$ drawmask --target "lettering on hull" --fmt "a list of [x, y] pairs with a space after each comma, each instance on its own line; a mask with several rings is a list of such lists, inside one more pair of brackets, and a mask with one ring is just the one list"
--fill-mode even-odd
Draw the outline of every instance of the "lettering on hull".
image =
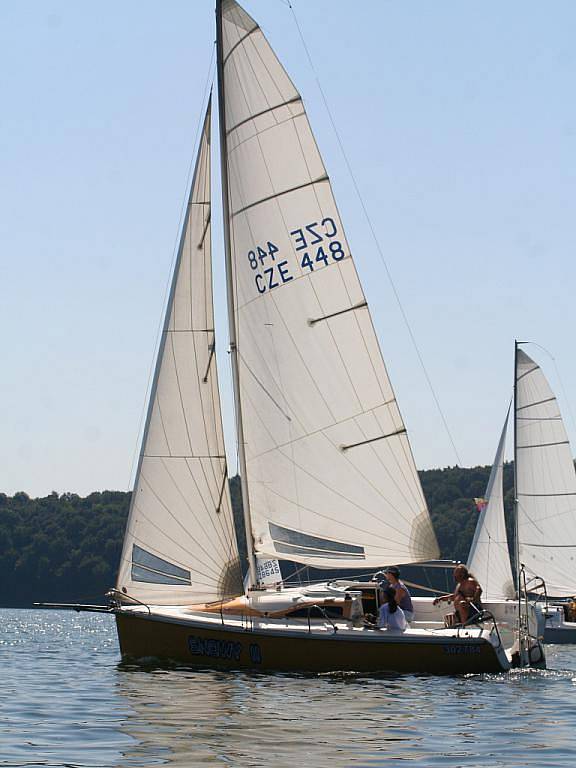
[[[200, 656], [208, 658], [229, 659], [229, 660], [240, 661], [243, 649], [243, 643], [209, 638], [202, 638], [191, 634], [188, 638], [188, 647], [191, 654], [195, 656]], [[250, 661], [254, 664], [262, 664], [262, 653], [259, 645], [254, 643], [249, 645], [248, 649]]]
[[191, 635], [188, 639], [188, 647], [192, 655], [213, 658], [229, 659], [239, 661], [242, 650], [242, 643], [214, 639], [212, 638], [202, 638]]
[[443, 648], [444, 653], [451, 656], [456, 655], [473, 655], [481, 653], [481, 647], [478, 645], [444, 645]]

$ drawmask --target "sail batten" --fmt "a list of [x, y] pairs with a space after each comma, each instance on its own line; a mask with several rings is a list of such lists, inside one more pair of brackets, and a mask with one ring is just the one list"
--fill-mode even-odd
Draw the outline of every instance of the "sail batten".
[[[330, 184], [300, 96], [257, 24], [234, 0], [222, 0], [222, 44], [226, 174], [234, 293], [233, 312], [237, 338], [240, 404], [242, 412], [247, 488], [256, 555], [285, 558], [325, 567], [368, 566], [433, 558], [437, 555], [437, 546], [403, 421], [396, 402]], [[279, 540], [273, 532], [291, 531], [295, 541]], [[320, 546], [318, 542], [341, 542], [343, 550]]]
[[243, 590], [229, 490], [214, 348], [214, 323], [212, 293], [210, 207], [210, 105], [205, 120], [168, 303], [125, 538], [117, 588], [139, 601], [175, 605], [213, 601], [238, 594]]

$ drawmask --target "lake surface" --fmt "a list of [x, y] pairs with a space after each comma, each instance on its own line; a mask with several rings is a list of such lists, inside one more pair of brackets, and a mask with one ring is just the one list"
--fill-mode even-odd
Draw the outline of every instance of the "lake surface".
[[127, 766], [227, 766], [337, 768], [341, 766], [483, 766], [573, 766], [576, 762], [576, 647], [548, 647], [548, 670], [449, 678], [397, 676], [375, 679], [338, 675], [307, 677], [245, 673], [199, 672], [182, 669], [143, 669], [121, 664], [113, 619], [106, 615], [50, 611], [0, 610], [0, 766], [14, 768], [54, 767], [103, 768]]

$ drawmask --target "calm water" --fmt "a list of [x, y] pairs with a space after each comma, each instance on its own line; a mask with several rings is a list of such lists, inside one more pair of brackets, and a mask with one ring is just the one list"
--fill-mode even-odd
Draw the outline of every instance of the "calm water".
[[576, 761], [576, 647], [548, 648], [549, 671], [454, 678], [403, 676], [373, 679], [334, 675], [310, 678], [166, 669], [146, 670], [120, 665], [114, 623], [108, 615], [0, 610], [0, 767], [62, 766], [100, 768], [127, 766], [248, 766], [285, 767], [394, 766], [409, 762], [411, 766], [573, 766]]

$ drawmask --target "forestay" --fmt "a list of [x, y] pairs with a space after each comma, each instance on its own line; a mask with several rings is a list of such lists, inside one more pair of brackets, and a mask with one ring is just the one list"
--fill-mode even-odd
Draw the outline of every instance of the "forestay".
[[507, 414], [490, 475], [485, 498], [485, 504], [480, 513], [468, 559], [468, 567], [483, 587], [483, 600], [500, 600], [514, 597], [515, 591], [511, 568], [504, 512], [503, 491], [503, 459], [508, 421]]
[[126, 533], [117, 588], [143, 602], [158, 604], [180, 604], [214, 600], [243, 592], [228, 485], [216, 367], [212, 294], [210, 210], [210, 112], [208, 108], [169, 299], [139, 464]]
[[518, 522], [520, 558], [530, 573], [538, 575], [545, 580], [548, 594], [557, 597], [575, 595], [576, 588], [576, 475], [570, 446], [557, 401], [540, 367], [523, 350], [517, 349], [516, 390], [517, 443], [516, 450], [517, 472]]
[[435, 558], [438, 550], [406, 432], [384, 364], [370, 316], [326, 172], [299, 95], [255, 21], [232, 0], [223, 0], [223, 58], [231, 233], [240, 380], [251, 518], [257, 554], [329, 567], [362, 567]]

